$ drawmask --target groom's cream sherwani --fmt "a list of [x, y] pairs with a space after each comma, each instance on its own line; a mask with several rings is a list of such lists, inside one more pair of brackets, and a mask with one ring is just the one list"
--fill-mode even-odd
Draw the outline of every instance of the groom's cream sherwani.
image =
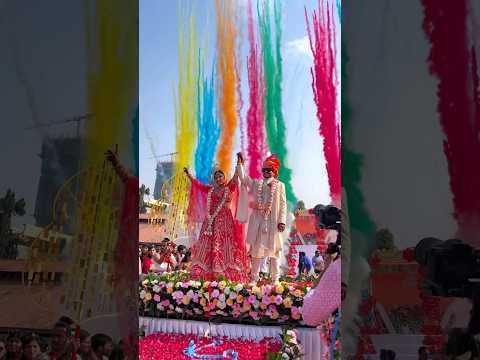
[[[246, 221], [248, 214], [248, 194], [245, 190], [245, 185], [250, 192], [254, 194], [254, 203], [249, 205], [252, 210], [248, 223], [247, 237], [246, 241], [250, 246], [250, 253], [253, 259], [261, 259], [268, 257], [278, 260], [283, 244], [282, 233], [278, 231], [278, 223], [286, 224], [286, 212], [287, 214], [285, 184], [274, 178], [255, 180], [251, 179], [245, 172], [243, 165], [238, 165], [237, 170], [241, 184], [241, 187], [237, 217], [241, 221]], [[271, 195], [272, 189], [274, 189], [271, 211], [266, 220], [260, 208], [267, 203]], [[272, 269], [275, 276], [279, 269]], [[252, 264], [252, 270], [253, 272], [256, 264]], [[273, 266], [278, 268], [277, 263]], [[272, 183], [276, 181], [276, 186]]]

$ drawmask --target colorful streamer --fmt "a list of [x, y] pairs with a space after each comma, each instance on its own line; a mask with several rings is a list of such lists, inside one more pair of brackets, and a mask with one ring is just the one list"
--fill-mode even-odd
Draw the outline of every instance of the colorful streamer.
[[263, 14], [258, 7], [259, 27], [262, 41], [263, 51], [263, 59], [265, 82], [265, 101], [264, 105], [266, 130], [269, 147], [271, 152], [276, 154], [282, 164], [282, 168], [279, 174], [279, 180], [285, 183], [287, 200], [291, 204], [295, 204], [297, 200], [291, 184], [291, 170], [287, 165], [286, 133], [286, 129], [282, 111], [282, 68], [281, 45], [281, 6], [279, 0], [274, 0], [274, 10], [275, 38], [273, 39], [269, 5], [265, 2], [263, 8]]
[[430, 72], [438, 79], [437, 91], [438, 97], [438, 110], [441, 126], [445, 136], [443, 147], [447, 159], [450, 178], [450, 185], [453, 196], [454, 216], [458, 226], [458, 236], [475, 247], [480, 246], [480, 238], [478, 230], [480, 222], [480, 169], [477, 165], [480, 152], [480, 99], [478, 95], [478, 79], [475, 46], [469, 44], [467, 25], [467, 17], [469, 6], [466, 0], [451, 2], [444, 0], [435, 1], [429, 0], [423, 0], [424, 14], [424, 31], [431, 43], [429, 59]]
[[229, 1], [223, 3], [219, 0], [216, 0], [217, 38], [217, 66], [218, 112], [222, 129], [221, 133], [220, 142], [217, 154], [217, 161], [220, 168], [228, 175], [231, 165], [235, 131], [237, 126], [236, 74], [235, 69], [235, 47], [236, 33], [233, 2]]
[[248, 143], [247, 147], [248, 155], [248, 169], [249, 175], [253, 178], [259, 178], [262, 176], [261, 172], [262, 162], [266, 154], [267, 145], [265, 139], [263, 103], [262, 99], [264, 95], [263, 88], [263, 77], [262, 68], [259, 63], [260, 59], [259, 48], [255, 38], [253, 13], [252, 8], [252, 0], [248, 1], [248, 23], [249, 49], [249, 55], [247, 59], [247, 65], [249, 88], [249, 107], [247, 111], [247, 125]]
[[216, 148], [220, 133], [220, 127], [215, 114], [215, 105], [214, 101], [215, 97], [214, 81], [215, 75], [214, 66], [213, 64], [210, 78], [202, 74], [199, 76], [198, 83], [199, 94], [198, 95], [198, 113], [197, 117], [198, 131], [198, 141], [195, 153], [195, 170], [196, 178], [201, 182], [205, 184], [209, 182], [213, 165]]
[[341, 198], [341, 169], [340, 146], [340, 134], [339, 123], [337, 117], [338, 112], [337, 105], [337, 82], [335, 45], [336, 41], [336, 32], [333, 11], [333, 6], [329, 7], [327, 3], [322, 3], [318, 10], [313, 12], [312, 21], [314, 39], [312, 39], [312, 33], [306, 7], [305, 14], [310, 45], [314, 59], [314, 65], [311, 70], [312, 78], [312, 88], [317, 109], [317, 115], [320, 125], [319, 131], [323, 139], [323, 145], [330, 190], [330, 196], [334, 205], [340, 206]]
[[198, 81], [199, 56], [197, 51], [198, 47], [198, 40], [193, 13], [189, 15], [188, 30], [188, 34], [184, 32], [182, 23], [179, 23], [179, 35], [178, 39], [179, 59], [178, 69], [179, 67], [178, 91], [175, 105], [176, 119], [176, 156], [172, 196], [172, 209], [171, 213], [176, 215], [175, 224], [169, 229], [172, 233], [168, 235], [175, 237], [181, 226], [181, 220], [186, 210], [187, 202], [188, 184], [183, 173], [183, 168], [192, 165], [195, 145], [196, 145], [197, 131]]

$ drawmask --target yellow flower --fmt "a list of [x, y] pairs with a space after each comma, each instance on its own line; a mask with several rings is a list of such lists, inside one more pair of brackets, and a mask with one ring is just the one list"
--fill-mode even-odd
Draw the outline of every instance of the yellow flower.
[[186, 295], [184, 295], [182, 299], [182, 302], [184, 305], [188, 305], [190, 302], [190, 298]]
[[283, 302], [283, 305], [287, 308], [291, 308], [291, 307], [293, 304], [293, 302], [290, 297], [286, 297]]
[[168, 287], [167, 289], [167, 293], [170, 294], [174, 293], [173, 292], [173, 288], [172, 287]]
[[270, 296], [270, 301], [273, 303], [275, 303], [275, 296], [273, 295]]
[[271, 314], [270, 317], [270, 318], [276, 320], [274, 319], [278, 319], [279, 315], [279, 313], [277, 312], [275, 312]]
[[226, 282], [224, 281], [220, 281], [218, 285], [219, 288], [223, 290], [226, 286]]
[[205, 288], [209, 288], [207, 287], [211, 284], [209, 283], [211, 282], [207, 281], [205, 283], [204, 281], [203, 287]]
[[232, 306], [233, 304], [233, 300], [230, 298], [228, 298], [226, 302], [226, 303], [228, 306]]
[[206, 304], [206, 299], [202, 297], [200, 300], [200, 304], [203, 308]]
[[261, 293], [261, 289], [259, 287], [255, 286], [252, 288], [252, 291], [254, 294]]
[[267, 308], [267, 307], [264, 303], [260, 303], [260, 307], [262, 310], [266, 310]]
[[276, 292], [279, 294], [283, 294], [284, 290], [283, 286], [279, 285], [276, 287]]
[[147, 292], [145, 296], [145, 300], [148, 301], [152, 299], [152, 294], [149, 292]]
[[296, 289], [294, 292], [294, 296], [298, 297], [302, 297], [303, 294], [300, 289]]
[[143, 285], [147, 285], [149, 282], [148, 278], [147, 280], [146, 278], [142, 283]]
[[239, 294], [236, 299], [237, 303], [242, 303], [244, 299], [244, 297], [240, 294]]
[[251, 304], [245, 302], [243, 305], [243, 309], [246, 311], [249, 311], [251, 308]]

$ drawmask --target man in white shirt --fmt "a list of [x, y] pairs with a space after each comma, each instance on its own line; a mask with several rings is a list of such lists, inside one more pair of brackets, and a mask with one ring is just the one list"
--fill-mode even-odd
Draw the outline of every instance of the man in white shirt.
[[317, 251], [316, 249], [315, 254], [312, 258], [312, 263], [314, 270], [315, 274], [320, 275], [324, 270], [325, 263], [323, 258], [318, 250]]

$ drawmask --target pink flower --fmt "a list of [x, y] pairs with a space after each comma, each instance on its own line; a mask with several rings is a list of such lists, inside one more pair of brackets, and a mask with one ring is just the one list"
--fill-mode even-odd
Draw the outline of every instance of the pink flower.
[[274, 305], [270, 305], [268, 308], [269, 311], [272, 312], [276, 312], [277, 310], [276, 306]]
[[286, 321], [290, 318], [289, 317], [288, 315], [285, 315], [281, 316], [280, 320], [282, 321]]
[[240, 311], [241, 306], [237, 303], [234, 303], [232, 307], [234, 311]]
[[158, 294], [155, 294], [153, 298], [153, 299], [155, 302], [159, 302], [161, 298], [160, 297]]
[[165, 301], [164, 299], [161, 303], [162, 306], [169, 306], [170, 304], [170, 302], [167, 298]]
[[182, 299], [184, 295], [182, 291], [175, 291], [172, 295], [173, 298], [177, 300], [180, 299], [180, 300]]
[[281, 305], [283, 303], [283, 299], [281, 295], [277, 295], [275, 298], [275, 302], [277, 305]]
[[262, 301], [262, 303], [266, 305], [270, 305], [271, 303], [271, 301], [269, 297], [267, 296], [263, 296]]
[[184, 288], [188, 288], [189, 286], [188, 282], [182, 282], [181, 286]]
[[255, 303], [256, 299], [256, 296], [254, 295], [250, 295], [247, 299], [248, 303], [252, 304]]
[[255, 319], [259, 318], [258, 317], [258, 313], [254, 311], [250, 311], [249, 313], [250, 317], [254, 318]]
[[214, 289], [216, 290], [213, 290], [212, 295], [213, 298], [217, 298], [220, 294], [219, 290], [218, 289]]
[[210, 287], [217, 287], [218, 286], [218, 282], [214, 281], [210, 283]]

